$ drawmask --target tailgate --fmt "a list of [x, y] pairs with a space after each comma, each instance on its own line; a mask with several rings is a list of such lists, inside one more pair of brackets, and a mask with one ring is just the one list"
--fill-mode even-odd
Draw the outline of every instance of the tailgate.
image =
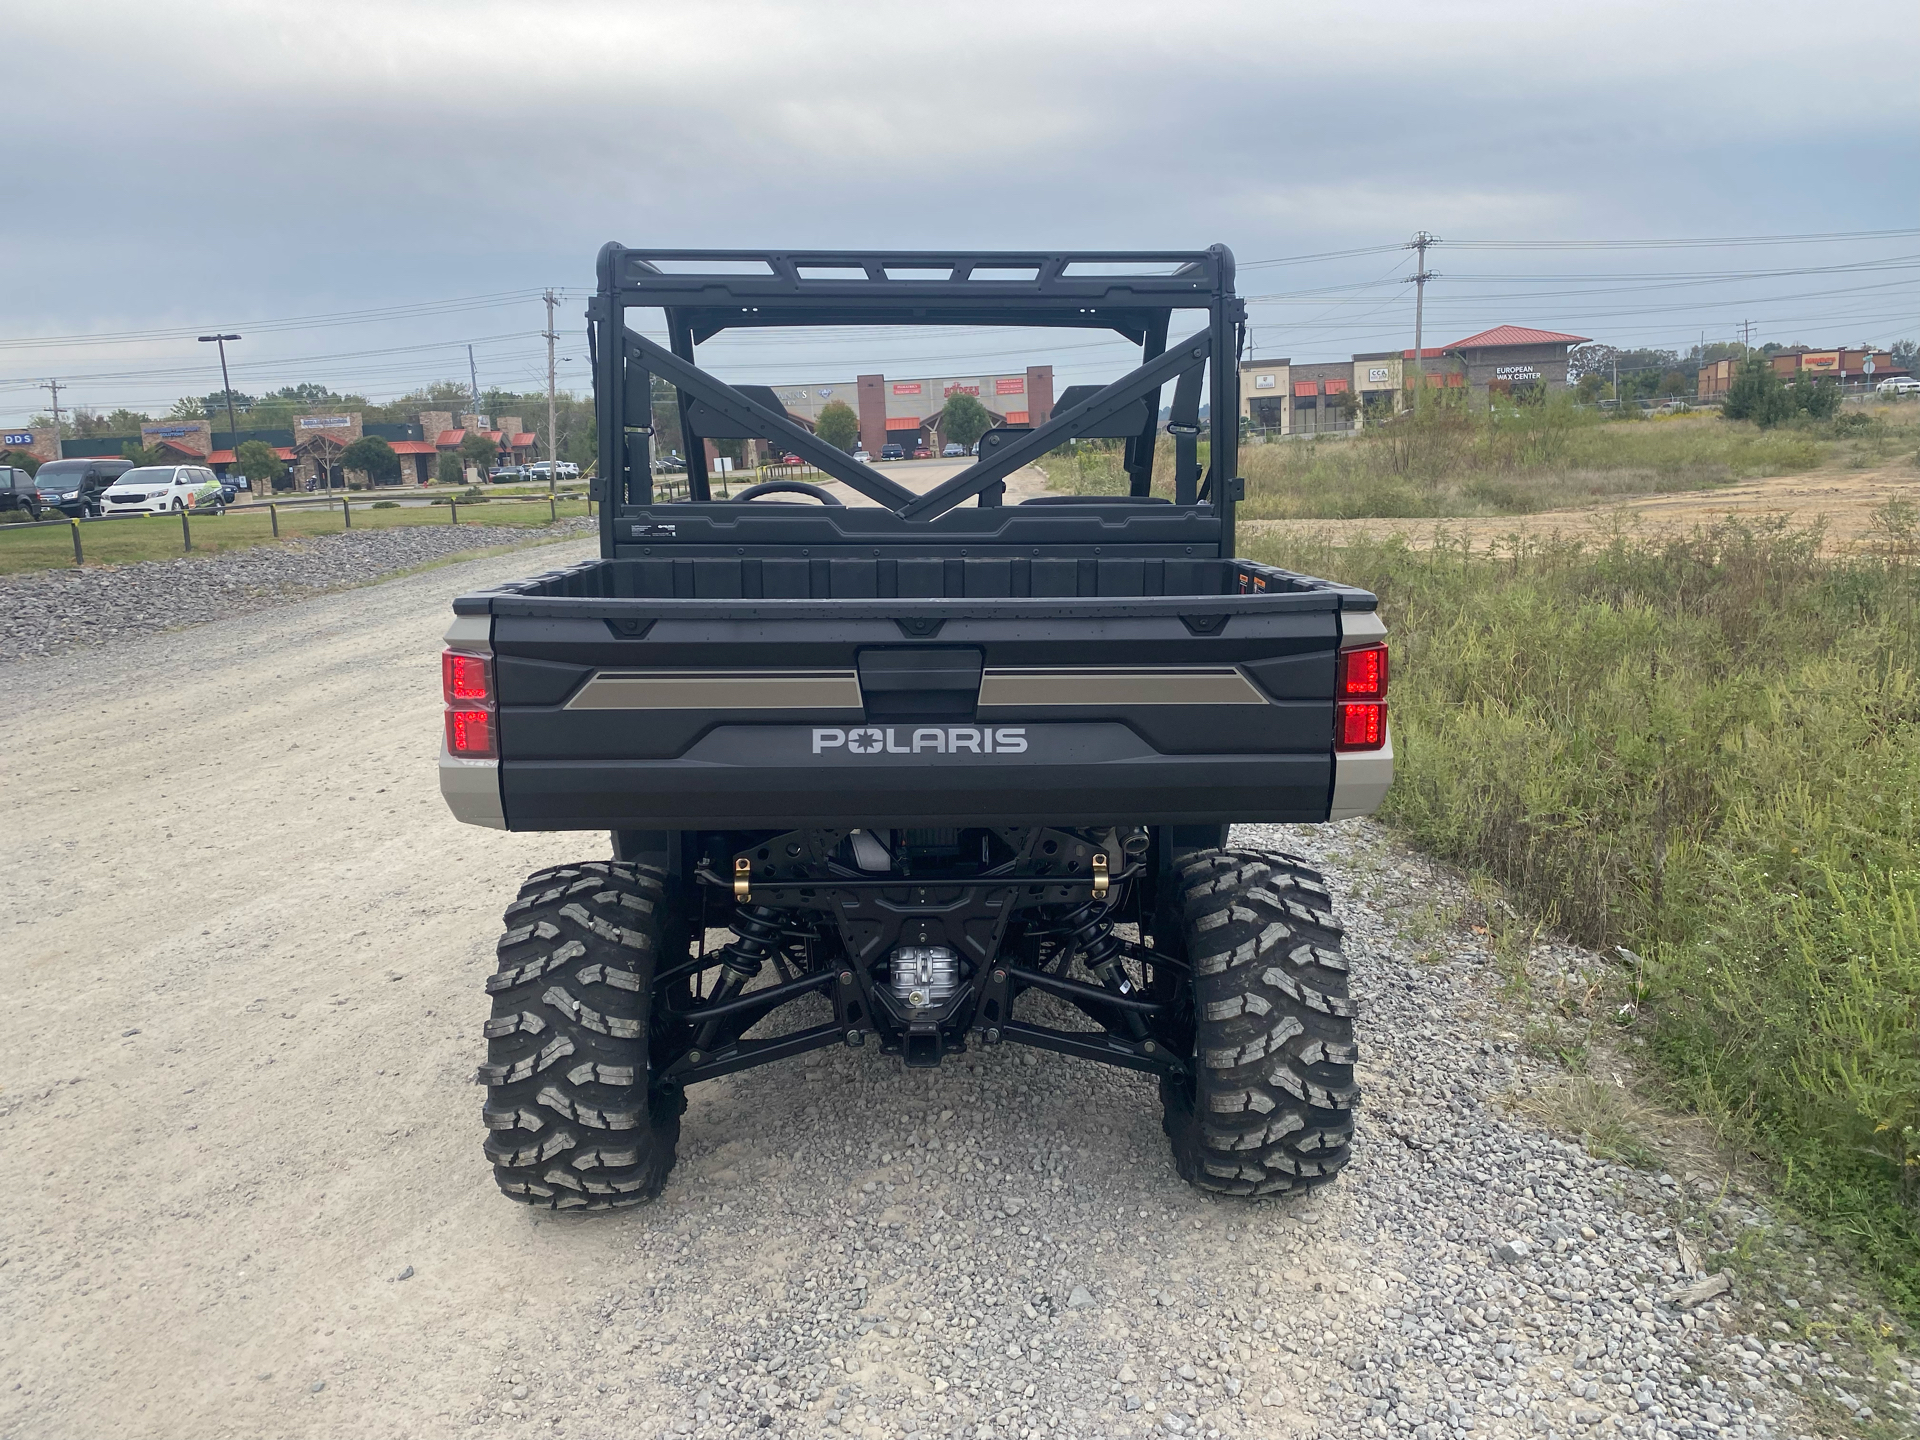
[[1331, 586], [1294, 592], [1197, 596], [826, 599], [678, 598], [585, 601], [488, 596], [499, 698], [500, 790], [507, 827], [517, 829], [757, 829], [819, 824], [921, 825], [1159, 823], [1325, 820], [1331, 798], [1334, 667], [1346, 607], [1358, 593]]

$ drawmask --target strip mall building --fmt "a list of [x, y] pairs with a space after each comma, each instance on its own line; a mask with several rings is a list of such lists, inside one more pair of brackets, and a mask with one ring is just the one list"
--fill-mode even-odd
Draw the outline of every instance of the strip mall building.
[[1405, 408], [1418, 368], [1424, 368], [1427, 388], [1464, 390], [1483, 395], [1563, 388], [1567, 385], [1568, 351], [1589, 338], [1505, 324], [1441, 347], [1424, 350], [1422, 367], [1415, 367], [1413, 350], [1354, 354], [1349, 360], [1298, 364], [1287, 358], [1245, 361], [1241, 365], [1241, 414], [1255, 430], [1286, 435], [1346, 432]]
[[937, 454], [945, 442], [940, 422], [949, 397], [962, 394], [978, 400], [997, 424], [1038, 426], [1050, 418], [1054, 399], [1053, 369], [1047, 364], [1016, 372], [891, 379], [881, 374], [859, 375], [855, 380], [769, 387], [788, 413], [810, 429], [815, 428], [820, 414], [830, 403], [844, 403], [856, 413], [860, 443], [875, 456], [885, 444], [900, 444], [909, 452], [923, 447]]
[[[291, 468], [296, 485], [317, 478], [324, 484], [348, 483], [337, 461], [345, 448], [366, 434], [385, 439], [401, 460], [400, 484], [432, 482], [439, 454], [457, 453], [469, 430], [477, 430], [493, 441], [499, 464], [524, 464], [535, 456], [536, 434], [523, 429], [521, 417], [501, 415], [495, 425], [488, 416], [423, 411], [415, 422], [364, 424], [360, 412], [298, 416], [290, 429], [240, 430], [237, 439], [208, 420], [166, 420], [143, 424], [138, 435], [69, 438], [56, 444], [51, 427], [29, 431], [33, 444], [18, 446], [41, 461], [120, 455], [129, 444], [156, 450], [178, 463], [208, 465], [224, 477], [234, 460], [237, 443], [259, 440], [269, 445]], [[356, 485], [366, 480], [354, 472]]]

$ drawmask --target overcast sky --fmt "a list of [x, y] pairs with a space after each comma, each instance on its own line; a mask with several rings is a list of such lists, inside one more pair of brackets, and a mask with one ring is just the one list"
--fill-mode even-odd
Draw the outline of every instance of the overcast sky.
[[[474, 341], [482, 386], [544, 384], [540, 288], [564, 288], [562, 374], [586, 384], [580, 314], [598, 245], [1198, 248], [1225, 241], [1241, 260], [1259, 354], [1318, 360], [1412, 343], [1411, 254], [1395, 251], [1270, 266], [1250, 263], [1397, 244], [1422, 227], [1449, 242], [1592, 241], [1817, 234], [1920, 228], [1920, 9], [1910, 0], [1849, 3], [1336, 3], [747, 4], [582, 0], [540, 4], [69, 0], [9, 7], [4, 150], [11, 202], [0, 217], [0, 418], [44, 408], [37, 380], [59, 375], [74, 402], [153, 409], [220, 383], [198, 329], [237, 329], [235, 389], [313, 380], [378, 398], [466, 372], [465, 343]], [[1429, 344], [1509, 321], [1679, 349], [1755, 321], [1754, 338], [1842, 344], [1920, 334], [1920, 234], [1838, 243], [1634, 250], [1436, 248], [1428, 302]], [[701, 355], [729, 379], [780, 381], [1054, 362], [1068, 381], [1119, 374], [1125, 356], [1089, 335], [717, 341]], [[340, 318], [411, 305], [415, 314]]]

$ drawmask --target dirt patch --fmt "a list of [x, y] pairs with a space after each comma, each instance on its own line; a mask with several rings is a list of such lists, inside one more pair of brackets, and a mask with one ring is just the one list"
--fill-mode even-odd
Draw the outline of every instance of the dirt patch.
[[1920, 468], [1906, 461], [1870, 470], [1778, 476], [1713, 489], [1649, 494], [1585, 507], [1545, 511], [1526, 515], [1480, 516], [1435, 519], [1249, 520], [1239, 522], [1239, 532], [1246, 536], [1291, 532], [1337, 541], [1357, 534], [1402, 534], [1413, 548], [1426, 549], [1438, 543], [1458, 547], [1466, 538], [1483, 548], [1516, 536], [1534, 540], [1558, 537], [1601, 539], [1619, 531], [1629, 533], [1685, 530], [1732, 516], [1755, 521], [1782, 515], [1793, 525], [1825, 524], [1827, 551], [1842, 554], [1871, 550], [1878, 542], [1875, 512], [1892, 500], [1920, 503]]

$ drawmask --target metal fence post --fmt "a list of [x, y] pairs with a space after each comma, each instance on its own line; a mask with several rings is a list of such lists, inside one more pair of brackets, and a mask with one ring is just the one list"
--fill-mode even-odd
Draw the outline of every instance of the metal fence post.
[[71, 526], [74, 557], [74, 563], [78, 566], [84, 565], [79, 519], [74, 517], [70, 522]]
[[183, 535], [183, 552], [190, 552], [192, 548], [188, 508], [183, 506], [180, 511]]
[[277, 513], [277, 505], [271, 502], [269, 504], [270, 520], [272, 528], [272, 533], [274, 538], [279, 538], [279, 531]]

